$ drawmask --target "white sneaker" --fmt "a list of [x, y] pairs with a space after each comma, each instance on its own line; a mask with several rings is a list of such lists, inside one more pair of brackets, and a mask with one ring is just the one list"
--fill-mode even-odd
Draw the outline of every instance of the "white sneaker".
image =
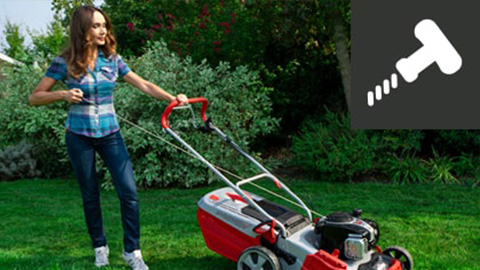
[[128, 253], [124, 251], [123, 254], [123, 259], [128, 263], [131, 268], [132, 266], [132, 270], [148, 270], [149, 268], [145, 263], [142, 257], [141, 251], [139, 250], [134, 250], [133, 252], [129, 253]]
[[103, 246], [94, 249], [95, 253], [95, 266], [99, 267], [109, 265], [109, 261], [108, 258], [109, 254], [109, 250], [108, 246]]

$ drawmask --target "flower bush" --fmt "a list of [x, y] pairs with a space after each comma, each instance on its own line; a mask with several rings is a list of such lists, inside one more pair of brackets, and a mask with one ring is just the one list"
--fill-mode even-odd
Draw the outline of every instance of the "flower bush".
[[206, 58], [210, 63], [215, 65], [222, 61], [227, 61], [234, 65], [250, 63], [261, 56], [264, 52], [268, 39], [263, 37], [267, 32], [266, 27], [259, 23], [258, 16], [259, 10], [249, 10], [243, 5], [234, 2], [213, 0], [197, 2], [177, 1], [167, 1], [159, 0], [117, 3], [117, 1], [106, 0], [104, 7], [112, 19], [118, 39], [123, 41], [119, 44], [120, 51], [125, 55], [136, 55], [141, 54], [148, 41], [166, 40], [170, 49], [182, 56], [190, 55], [195, 62]]

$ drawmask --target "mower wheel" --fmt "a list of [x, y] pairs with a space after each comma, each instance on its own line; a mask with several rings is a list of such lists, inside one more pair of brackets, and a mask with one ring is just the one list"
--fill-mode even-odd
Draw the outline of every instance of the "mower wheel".
[[393, 246], [386, 248], [383, 252], [383, 254], [387, 255], [400, 261], [402, 265], [402, 269], [405, 270], [412, 270], [413, 268], [413, 259], [410, 253], [405, 249], [401, 247], [397, 246]]
[[247, 249], [241, 254], [237, 262], [237, 270], [280, 270], [281, 268], [279, 261], [277, 257], [273, 252], [266, 248], [261, 246], [255, 246]]

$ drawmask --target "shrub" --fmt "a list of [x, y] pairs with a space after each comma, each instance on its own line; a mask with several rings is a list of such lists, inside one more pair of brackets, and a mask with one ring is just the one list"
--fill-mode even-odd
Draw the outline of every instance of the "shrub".
[[425, 136], [423, 132], [419, 130], [384, 130], [380, 131], [370, 131], [368, 136], [373, 136], [377, 137], [376, 141], [380, 143], [378, 149], [382, 155], [396, 155], [402, 157], [411, 153], [419, 153], [422, 148], [422, 144]]
[[350, 130], [350, 121], [348, 117], [328, 111], [323, 122], [313, 121], [307, 121], [303, 126], [302, 131], [302, 135], [293, 137], [293, 143], [292, 150], [295, 156], [295, 163], [301, 166], [310, 172], [321, 175], [322, 178], [327, 178], [331, 180], [339, 180], [352, 179], [357, 176], [373, 171], [376, 166], [376, 159], [375, 152], [377, 147], [376, 138], [370, 139], [365, 131], [354, 131]]
[[459, 178], [465, 178], [469, 177], [473, 178], [478, 177], [479, 170], [478, 157], [479, 156], [475, 157], [473, 153], [465, 153], [465, 152], [456, 158], [452, 169]]
[[[204, 61], [200, 64], [193, 64], [190, 58], [182, 59], [168, 50], [164, 42], [154, 42], [145, 54], [130, 63], [137, 73], [160, 86], [172, 94], [185, 92], [189, 97], [202, 96], [211, 101], [206, 115], [212, 117], [213, 123], [247, 151], [249, 144], [256, 136], [269, 133], [278, 126], [278, 120], [270, 117], [271, 103], [267, 95], [271, 89], [263, 87], [257, 73], [249, 71], [242, 66], [232, 70], [227, 62], [221, 62], [216, 68], [212, 68]], [[164, 142], [146, 135], [136, 128], [122, 123], [124, 137], [134, 163], [137, 180], [142, 186], [160, 186], [179, 185], [188, 187], [206, 183], [214, 179], [203, 164], [171, 147]], [[214, 164], [243, 173], [247, 172], [251, 166], [248, 162], [238, 162], [239, 156], [233, 149], [223, 143], [216, 134], [204, 134], [194, 130], [189, 122], [190, 112], [173, 111], [170, 117], [171, 127], [180, 133], [183, 138]], [[118, 87], [116, 94], [116, 107], [119, 115], [157, 134], [161, 134], [160, 115], [166, 106], [166, 102], [157, 102], [123, 82]], [[167, 141], [179, 145], [167, 134], [161, 136]], [[195, 114], [199, 115], [199, 105], [193, 104]]]
[[389, 181], [402, 184], [409, 183], [421, 183], [426, 182], [429, 178], [429, 172], [423, 161], [415, 155], [407, 155], [403, 157], [398, 157], [394, 155], [387, 157], [385, 171], [387, 175]]
[[[416, 130], [371, 130], [367, 131], [350, 129], [350, 119], [342, 113], [335, 113], [328, 111], [321, 120], [308, 120], [302, 126], [302, 133], [294, 137], [292, 150], [294, 154], [294, 162], [315, 175], [330, 180], [361, 180], [366, 177], [374, 177], [379, 179], [401, 184], [430, 182], [437, 183], [454, 183], [478, 181], [480, 172], [476, 147], [455, 156], [448, 155], [454, 152], [446, 150], [455, 147], [455, 141], [463, 141], [458, 145], [463, 150], [477, 144], [478, 136], [476, 131], [440, 131], [436, 132]], [[445, 153], [438, 151], [437, 147], [443, 149]], [[430, 151], [425, 150], [425, 146], [430, 146]]]
[[[191, 97], [204, 96], [211, 101], [207, 114], [213, 118], [213, 122], [242, 147], [248, 150], [248, 145], [256, 136], [270, 132], [278, 126], [278, 120], [270, 117], [271, 103], [267, 95], [271, 89], [263, 87], [257, 74], [242, 66], [232, 70], [228, 63], [222, 62], [215, 68], [211, 68], [205, 61], [200, 64], [193, 64], [190, 58], [183, 60], [167, 49], [165, 43], [153, 43], [145, 55], [137, 59], [132, 59], [130, 66], [142, 76], [172, 93], [184, 93]], [[32, 107], [28, 105], [28, 96], [42, 77], [43, 72], [26, 66], [16, 69], [7, 71], [8, 80], [0, 81], [0, 89], [6, 89], [5, 96], [0, 99], [0, 105], [4, 112], [0, 116], [0, 141], [5, 144], [13, 144], [23, 139], [35, 144], [39, 151], [39, 168], [46, 177], [56, 176], [70, 172], [70, 168], [64, 145], [64, 123], [69, 106], [62, 102], [40, 107]], [[206, 183], [214, 179], [207, 171], [205, 166], [199, 162], [160, 141], [125, 123], [121, 123], [122, 131], [132, 159], [138, 183], [144, 186], [163, 186], [176, 185], [189, 187]], [[119, 116], [136, 123], [148, 130], [161, 134], [160, 115], [166, 106], [166, 102], [157, 102], [126, 83], [120, 82], [115, 93], [116, 97], [116, 108]], [[173, 111], [171, 119], [172, 128], [179, 131], [184, 138], [215, 164], [241, 172], [247, 172], [250, 167], [248, 163], [237, 162], [238, 155], [213, 134], [201, 134], [191, 128], [189, 122], [182, 120], [189, 117], [188, 113]], [[169, 135], [162, 134], [166, 141], [173, 142]], [[197, 114], [199, 109], [193, 105]], [[60, 84], [56, 87], [65, 87]]]
[[453, 169], [454, 165], [454, 159], [445, 155], [446, 156], [440, 156], [438, 152], [434, 149], [432, 149], [433, 153], [433, 157], [424, 162], [427, 164], [429, 170], [430, 180], [434, 182], [455, 183], [459, 182], [457, 178], [453, 175], [454, 171]]
[[319, 120], [312, 119], [303, 123], [301, 134], [293, 138], [292, 151], [295, 155], [294, 162], [310, 172], [330, 180], [358, 180], [363, 177], [372, 176], [387, 177], [395, 182], [424, 181], [426, 172], [422, 171], [426, 168], [414, 154], [421, 149], [421, 145], [424, 135], [421, 131], [394, 130], [376, 131], [350, 130], [350, 118], [341, 113], [334, 113], [328, 110], [323, 119]]
[[480, 145], [480, 132], [475, 130], [441, 130], [432, 132], [433, 143], [440, 154], [448, 154], [452, 156], [459, 156], [463, 153], [476, 153], [478, 157], [478, 152]]
[[[41, 170], [43, 176], [52, 177], [63, 175], [71, 171], [64, 145], [64, 122], [68, 109], [68, 105], [64, 103], [60, 103], [52, 104], [47, 107], [33, 107], [28, 105], [28, 96], [36, 86], [44, 74], [42, 70], [34, 68], [30, 65], [22, 65], [24, 66], [2, 69], [6, 75], [6, 80], [0, 80], [0, 88], [3, 92], [3, 96], [0, 96], [0, 107], [3, 111], [0, 115], [0, 141], [3, 146], [14, 145], [23, 140], [35, 145], [37, 153], [36, 155], [38, 170]], [[62, 87], [57, 85], [56, 88]]]
[[35, 177], [40, 175], [40, 172], [37, 168], [37, 161], [34, 157], [34, 145], [22, 141], [15, 145], [10, 146], [6, 147], [2, 152], [0, 149], [0, 180], [11, 180], [23, 178], [30, 178]]

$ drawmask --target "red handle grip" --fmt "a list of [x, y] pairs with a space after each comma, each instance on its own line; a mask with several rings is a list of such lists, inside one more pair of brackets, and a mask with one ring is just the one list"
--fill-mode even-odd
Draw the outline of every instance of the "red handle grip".
[[[161, 119], [161, 123], [163, 128], [170, 128], [169, 122], [168, 118], [170, 113], [173, 109], [173, 108], [178, 106], [179, 102], [177, 100], [173, 100], [167, 107], [162, 114]], [[208, 101], [207, 99], [202, 97], [197, 97], [199, 98], [192, 98], [188, 99], [188, 103], [202, 103], [201, 112], [201, 117], [204, 122], [208, 120], [207, 119], [205, 113], [207, 109], [208, 105]]]

